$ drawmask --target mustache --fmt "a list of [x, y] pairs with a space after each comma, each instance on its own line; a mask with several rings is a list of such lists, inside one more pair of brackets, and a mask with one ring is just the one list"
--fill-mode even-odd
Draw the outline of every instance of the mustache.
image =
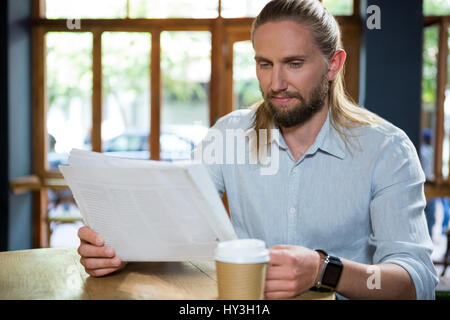
[[273, 91], [269, 91], [265, 96], [266, 99], [270, 99], [274, 97], [287, 98], [296, 98], [300, 100], [303, 100], [303, 96], [297, 92], [281, 91], [277, 92]]

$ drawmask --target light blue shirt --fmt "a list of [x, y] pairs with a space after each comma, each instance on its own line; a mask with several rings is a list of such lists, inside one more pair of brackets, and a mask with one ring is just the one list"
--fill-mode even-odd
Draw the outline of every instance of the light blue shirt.
[[[300, 245], [312, 249], [322, 249], [332, 255], [366, 264], [394, 263], [401, 266], [408, 271], [414, 282], [418, 299], [434, 299], [434, 291], [438, 278], [430, 256], [433, 246], [428, 232], [424, 211], [425, 204], [424, 187], [425, 178], [415, 148], [405, 133], [388, 122], [378, 126], [364, 126], [349, 130], [352, 136], [347, 147], [339, 134], [331, 124], [329, 114], [314, 143], [299, 160], [295, 161], [281, 134], [270, 146], [279, 148], [279, 164], [277, 174], [262, 176], [259, 164], [251, 164], [247, 156], [244, 164], [211, 163], [206, 166], [221, 196], [226, 192], [233, 226], [239, 238], [255, 238], [264, 240], [268, 248], [278, 244]], [[239, 129], [248, 130], [252, 125], [254, 110], [246, 109], [233, 112], [219, 119], [212, 129], [224, 133], [228, 129]], [[209, 142], [205, 140], [199, 145], [204, 148]], [[244, 141], [249, 149], [249, 138]]]

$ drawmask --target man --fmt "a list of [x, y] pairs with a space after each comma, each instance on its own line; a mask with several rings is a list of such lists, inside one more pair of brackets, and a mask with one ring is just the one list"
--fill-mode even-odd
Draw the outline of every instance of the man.
[[[339, 28], [335, 20], [317, 0], [274, 0], [267, 4], [255, 20], [252, 33], [257, 75], [265, 102], [252, 109], [236, 111], [218, 120], [213, 129], [224, 133], [228, 129], [259, 130], [279, 129], [279, 139], [269, 138], [268, 149], [278, 151], [279, 169], [274, 175], [261, 175], [252, 163], [238, 164], [208, 163], [207, 167], [220, 194], [227, 193], [232, 223], [239, 237], [264, 239], [271, 250], [265, 290], [266, 298], [289, 298], [311, 288], [331, 288], [341, 297], [355, 299], [433, 299], [437, 276], [430, 257], [432, 245], [427, 229], [424, 213], [425, 200], [423, 190], [424, 176], [414, 147], [404, 132], [366, 110], [353, 104], [344, 93], [342, 71], [346, 54], [341, 45]], [[82, 263], [90, 275], [99, 276], [118, 270], [123, 266], [110, 248], [102, 247], [103, 241], [90, 229], [82, 228], [79, 233], [82, 243], [79, 248]], [[245, 144], [252, 143], [250, 135]]]

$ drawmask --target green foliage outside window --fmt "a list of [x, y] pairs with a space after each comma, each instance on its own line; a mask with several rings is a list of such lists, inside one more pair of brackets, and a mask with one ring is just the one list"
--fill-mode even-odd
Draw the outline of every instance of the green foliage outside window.
[[425, 16], [434, 15], [450, 15], [450, 1], [448, 0], [423, 0], [423, 13]]
[[438, 48], [438, 35], [439, 31], [436, 26], [432, 26], [425, 29], [424, 30], [423, 61], [422, 88], [422, 99], [425, 105], [434, 104], [436, 97], [436, 84], [437, 70]]

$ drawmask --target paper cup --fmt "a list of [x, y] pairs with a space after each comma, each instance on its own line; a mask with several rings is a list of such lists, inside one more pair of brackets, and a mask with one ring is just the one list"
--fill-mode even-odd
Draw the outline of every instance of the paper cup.
[[264, 298], [264, 290], [266, 274], [266, 265], [269, 260], [269, 253], [265, 246], [265, 241], [254, 239], [240, 239], [236, 240], [226, 241], [219, 243], [215, 251], [215, 256], [219, 299], [224, 300], [260, 300]]

